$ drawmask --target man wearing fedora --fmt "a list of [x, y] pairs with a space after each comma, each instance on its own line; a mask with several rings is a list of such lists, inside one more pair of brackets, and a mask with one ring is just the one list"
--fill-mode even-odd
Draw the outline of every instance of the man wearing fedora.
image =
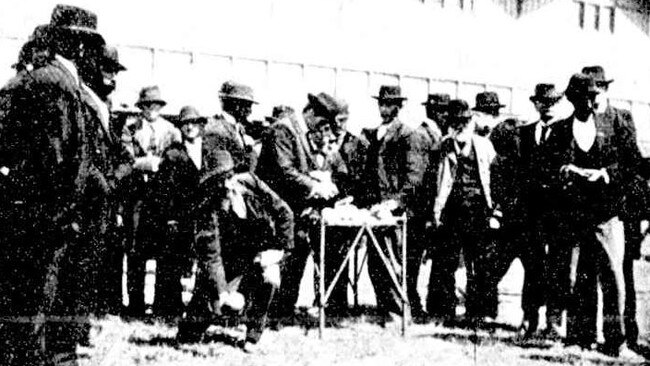
[[625, 301], [625, 286], [623, 267], [625, 245], [623, 224], [620, 218], [622, 198], [639, 162], [639, 151], [629, 126], [620, 114], [611, 120], [598, 113], [596, 102], [599, 91], [594, 77], [581, 73], [572, 75], [565, 93], [566, 97], [574, 105], [574, 112], [570, 117], [557, 123], [560, 159], [556, 167], [560, 172], [563, 189], [563, 198], [568, 205], [566, 218], [571, 226], [565, 234], [571, 238], [579, 248], [577, 276], [567, 318], [567, 337], [564, 343], [577, 345], [583, 348], [590, 348], [596, 343], [597, 327], [597, 286], [599, 282], [603, 295], [603, 330], [605, 342], [599, 350], [609, 355], [618, 356], [620, 352], [628, 353], [629, 349], [621, 345], [625, 342], [623, 313]]
[[467, 273], [467, 284], [465, 304], [467, 318], [472, 326], [480, 326], [486, 321], [497, 317], [498, 295], [490, 292], [489, 284], [494, 274], [493, 254], [495, 250], [492, 231], [499, 227], [497, 205], [492, 201], [491, 182], [491, 168], [496, 154], [490, 140], [475, 133], [475, 120], [465, 101], [457, 99], [449, 102], [449, 113], [448, 120], [450, 132], [441, 142], [429, 169], [431, 179], [428, 179], [431, 206], [427, 219], [435, 233], [435, 240], [431, 249], [431, 257], [436, 259], [437, 263], [431, 269], [427, 307], [430, 316], [444, 323], [454, 322], [456, 313], [455, 274], [462, 249]]
[[[416, 189], [422, 180], [423, 160], [421, 152], [421, 136], [399, 119], [399, 113], [406, 99], [401, 93], [401, 87], [392, 85], [382, 85], [379, 90], [379, 95], [372, 98], [377, 99], [381, 122], [377, 128], [362, 129], [361, 141], [367, 147], [364, 167], [360, 183], [366, 190], [358, 200], [361, 206], [366, 206], [383, 215], [391, 215], [406, 212], [409, 220], [413, 218], [413, 208]], [[379, 254], [374, 249], [368, 252], [368, 268], [377, 299], [377, 304], [381, 322], [389, 321], [393, 318], [389, 313], [399, 313], [401, 300], [383, 263]], [[386, 249], [389, 244], [395, 253], [399, 253], [398, 232], [393, 229], [388, 229], [379, 234], [380, 245]], [[420, 315], [419, 296], [413, 292], [413, 286], [409, 286], [410, 290], [409, 294], [415, 317]], [[407, 246], [407, 266], [410, 261], [417, 261], [419, 266], [421, 258], [414, 258], [418, 244], [409, 242]], [[411, 273], [407, 273], [407, 282], [416, 281]]]
[[122, 221], [121, 212], [130, 189], [129, 178], [132, 171], [133, 159], [111, 126], [109, 95], [115, 87], [115, 74], [126, 69], [109, 54], [112, 48], [105, 45], [100, 53], [88, 55], [96, 57], [96, 75], [82, 83], [81, 99], [84, 103], [88, 123], [86, 127], [89, 143], [96, 148], [89, 150], [94, 165], [103, 177], [104, 183], [96, 188], [88, 202], [89, 208], [85, 219], [90, 230], [88, 235], [92, 248], [87, 254], [91, 260], [80, 261], [89, 264], [89, 275], [97, 276], [97, 292], [96, 297], [87, 301], [96, 304], [95, 312], [99, 315], [108, 313], [117, 314], [121, 311], [122, 297], [122, 285], [123, 239], [120, 234]]
[[128, 266], [129, 315], [136, 316], [144, 316], [144, 288], [145, 266], [147, 260], [151, 259], [153, 244], [149, 237], [153, 234], [145, 228], [149, 225], [144, 222], [150, 218], [143, 214], [143, 206], [151, 199], [152, 183], [155, 179], [162, 157], [163, 152], [173, 143], [182, 141], [181, 133], [174, 125], [161, 116], [161, 109], [168, 103], [162, 98], [159, 86], [146, 86], [141, 89], [136, 105], [141, 111], [137, 119], [129, 120], [124, 130], [123, 141], [127, 141], [129, 151], [134, 157], [134, 175], [131, 180], [133, 185], [129, 204], [124, 215], [131, 221], [127, 225], [133, 234], [133, 239], [129, 249]]
[[[632, 178], [628, 183], [628, 188], [621, 218], [624, 222], [626, 247], [623, 267], [625, 282], [625, 313], [624, 311], [626, 341], [630, 347], [636, 347], [638, 334], [638, 327], [636, 319], [636, 292], [634, 282], [634, 273], [633, 266], [634, 260], [640, 258], [640, 250], [643, 237], [640, 228], [640, 224], [645, 208], [638, 204], [645, 201], [644, 196], [647, 178], [642, 177], [640, 158], [630, 162], [634, 167], [632, 173]], [[596, 114], [607, 120], [618, 120], [626, 127], [625, 131], [630, 135], [625, 137], [636, 142], [636, 131], [633, 119], [630, 111], [614, 107], [609, 103], [608, 94], [610, 84], [615, 80], [606, 78], [604, 67], [598, 65], [583, 67], [582, 73], [592, 76], [595, 80], [599, 93], [596, 99]]]
[[427, 145], [432, 146], [439, 142], [446, 133], [446, 125], [447, 107], [450, 100], [449, 94], [441, 93], [436, 93], [432, 94], [429, 94], [426, 101], [422, 103], [425, 108], [427, 118], [421, 123], [418, 129], [425, 136]]
[[572, 246], [563, 241], [558, 228], [563, 224], [558, 173], [554, 168], [558, 157], [553, 151], [557, 138], [554, 124], [558, 121], [557, 106], [563, 95], [551, 83], [538, 83], [530, 100], [539, 114], [539, 120], [519, 127], [514, 127], [508, 141], [501, 137], [501, 130], [506, 124], [499, 124], [493, 131], [490, 137], [499, 156], [493, 175], [500, 184], [493, 185], [494, 199], [502, 204], [503, 214], [502, 240], [504, 240], [503, 261], [500, 265], [502, 271], [496, 280], [500, 280], [515, 257], [519, 257], [524, 267], [525, 275], [522, 296], [522, 309], [524, 314], [522, 328], [525, 338], [535, 335], [539, 324], [538, 313], [540, 307], [546, 305], [546, 337], [557, 338], [569, 290], [569, 275]]
[[205, 160], [209, 153], [207, 150], [216, 148], [204, 140], [203, 131], [207, 118], [201, 116], [194, 106], [183, 106], [174, 125], [181, 131], [183, 142], [174, 142], [162, 153], [160, 166], [156, 176], [156, 180], [152, 182], [150, 198], [144, 204], [142, 216], [149, 218], [141, 223], [141, 230], [149, 234], [141, 238], [147, 243], [142, 246], [152, 248], [151, 257], [156, 259], [156, 283], [153, 310], [156, 315], [167, 317], [171, 320], [182, 315], [184, 307], [182, 300], [182, 290], [180, 279], [191, 267], [193, 243], [193, 229], [192, 212], [195, 204], [200, 176], [205, 172], [206, 164]]
[[[49, 54], [37, 67], [26, 68], [0, 90], [3, 130], [0, 147], [2, 173], [11, 183], [9, 202], [2, 202], [1, 224], [4, 229], [0, 239], [0, 265], [3, 269], [3, 277], [0, 283], [1, 300], [0, 349], [0, 358], [5, 365], [76, 363], [76, 344], [87, 342], [89, 325], [87, 317], [93, 306], [85, 302], [87, 293], [95, 290], [89, 285], [86, 268], [78, 261], [93, 249], [89, 239], [90, 228], [86, 219], [95, 188], [100, 187], [106, 182], [90, 153], [96, 148], [85, 133], [90, 123], [81, 96], [82, 86], [97, 69], [91, 56], [100, 53], [104, 44], [103, 38], [97, 31], [97, 15], [87, 10], [73, 6], [57, 5], [53, 10], [50, 23], [42, 29], [47, 35]], [[48, 320], [54, 317], [75, 317], [75, 322], [16, 323], [5, 319], [31, 318], [43, 313]]]
[[501, 120], [500, 115], [500, 110], [506, 106], [500, 103], [498, 94], [496, 92], [487, 91], [476, 94], [475, 108], [471, 109], [476, 113], [476, 124], [478, 133], [483, 136], [488, 136], [491, 131]]
[[222, 113], [210, 118], [205, 128], [205, 135], [213, 135], [217, 142], [217, 146], [230, 153], [235, 163], [235, 169], [238, 172], [249, 171], [254, 171], [257, 161], [257, 155], [254, 149], [254, 139], [247, 133], [246, 128], [250, 126], [249, 118], [254, 104], [258, 104], [254, 97], [253, 90], [250, 86], [234, 81], [227, 81], [222, 84], [219, 94], [222, 109]]
[[178, 337], [180, 341], [191, 342], [200, 340], [213, 320], [229, 314], [243, 312], [247, 330], [245, 339], [239, 344], [245, 351], [252, 352], [260, 339], [267, 322], [267, 314], [274, 295], [280, 284], [280, 264], [294, 245], [294, 225], [293, 214], [287, 203], [283, 200], [260, 179], [250, 172], [234, 174], [234, 162], [227, 151], [209, 149], [205, 158], [206, 165], [199, 184], [199, 198], [195, 207], [196, 229], [195, 239], [199, 263], [196, 288], [188, 310], [188, 317], [180, 323]]
[[310, 243], [315, 231], [313, 221], [319, 212], [313, 208], [322, 206], [323, 202], [329, 201], [339, 194], [339, 190], [332, 180], [323, 174], [313, 174], [321, 167], [307, 135], [316, 132], [321, 120], [331, 121], [324, 116], [332, 117], [334, 109], [334, 98], [325, 93], [320, 93], [316, 95], [308, 94], [308, 102], [303, 111], [304, 124], [308, 131], [304, 131], [296, 116], [279, 120], [271, 126], [263, 142], [256, 173], [289, 204], [295, 215], [296, 225], [295, 230], [296, 244], [282, 268], [283, 283], [271, 310], [271, 315], [275, 322], [291, 322], [294, 318], [295, 304], [298, 298], [300, 283], [311, 248]]

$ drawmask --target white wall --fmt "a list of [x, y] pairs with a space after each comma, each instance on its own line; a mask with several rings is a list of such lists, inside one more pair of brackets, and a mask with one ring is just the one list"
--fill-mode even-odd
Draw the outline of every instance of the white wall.
[[[453, 7], [454, 1], [446, 1], [446, 9], [432, 2], [413, 0], [241, 0], [199, 1], [115, 0], [111, 1], [71, 0], [67, 2], [91, 9], [99, 15], [99, 28], [109, 43], [118, 44], [128, 71], [121, 76], [118, 97], [120, 102], [133, 103], [138, 89], [145, 84], [159, 83], [170, 101], [169, 112], [176, 112], [182, 104], [192, 103], [209, 112], [217, 109], [216, 92], [220, 83], [229, 77], [253, 84], [263, 104], [257, 109], [260, 114], [268, 113], [271, 106], [283, 102], [301, 108], [307, 91], [326, 90], [350, 100], [354, 118], [362, 126], [377, 118], [375, 101], [369, 97], [383, 83], [401, 83], [410, 98], [405, 113], [408, 119], [418, 120], [424, 114], [420, 103], [429, 91], [446, 91], [467, 99], [472, 105], [474, 93], [487, 89], [498, 91], [509, 111], [526, 116], [531, 112], [528, 96], [537, 82], [550, 80], [563, 89], [571, 74], [587, 64], [602, 64], [615, 80], [611, 92], [615, 98], [646, 102], [650, 100], [650, 39], [621, 12], [617, 13], [615, 34], [578, 28], [578, 5], [572, 0], [556, 0], [515, 20], [491, 0], [474, 0], [473, 12]], [[5, 79], [13, 73], [7, 67], [15, 61], [17, 49], [35, 25], [48, 22], [51, 9], [59, 0], [3, 0], [0, 4], [0, 77]], [[151, 47], [188, 52], [153, 52]], [[643, 115], [647, 106], [633, 107]], [[301, 64], [326, 66], [322, 69]]]

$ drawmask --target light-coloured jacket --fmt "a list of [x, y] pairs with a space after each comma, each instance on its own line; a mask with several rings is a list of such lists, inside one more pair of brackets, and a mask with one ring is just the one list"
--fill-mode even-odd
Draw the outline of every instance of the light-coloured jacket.
[[[440, 226], [442, 214], [452, 190], [456, 177], [458, 164], [456, 146], [453, 138], [447, 137], [442, 140], [440, 149], [436, 161], [432, 162], [435, 166], [436, 171], [435, 176], [435, 194], [433, 201], [433, 219], [436, 226]], [[491, 165], [496, 157], [496, 153], [489, 139], [476, 135], [472, 136], [472, 147], [474, 150], [478, 166], [479, 178], [486, 202], [487, 207], [491, 209], [495, 207], [492, 199], [490, 185], [491, 181], [490, 170]]]

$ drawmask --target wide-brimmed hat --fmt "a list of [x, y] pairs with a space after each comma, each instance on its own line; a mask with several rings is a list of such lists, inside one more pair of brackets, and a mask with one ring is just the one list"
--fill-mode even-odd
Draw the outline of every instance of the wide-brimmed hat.
[[595, 65], [593, 66], [587, 66], [582, 69], [582, 73], [593, 77], [597, 85], [602, 83], [607, 85], [614, 81], [613, 79], [606, 79], [605, 72], [603, 67], [599, 65]]
[[200, 183], [203, 184], [210, 180], [223, 178], [229, 173], [234, 172], [234, 162], [231, 155], [228, 151], [219, 149], [217, 147], [220, 143], [217, 136], [213, 135], [208, 135], [203, 138], [203, 143], [206, 145], [205, 154], [203, 158], [204, 166], [204, 173], [200, 179]]
[[151, 104], [156, 103], [162, 105], [160, 106], [164, 106], [168, 103], [163, 99], [162, 99], [160, 90], [158, 86], [148, 86], [143, 88], [140, 92], [138, 101], [135, 104], [136, 107], [141, 108], [145, 104]]
[[432, 94], [428, 94], [427, 100], [421, 104], [423, 105], [430, 106], [434, 106], [447, 107], [449, 103], [450, 99], [450, 95], [445, 93], [434, 93]]
[[596, 84], [596, 79], [589, 75], [581, 73], [577, 73], [572, 76], [566, 89], [565, 94], [569, 97], [578, 95], [593, 94], [597, 94], [600, 92]]
[[554, 84], [540, 83], [535, 86], [535, 90], [534, 94], [528, 98], [533, 102], [539, 101], [537, 102], [555, 103], [559, 101], [563, 97], [563, 93], [557, 91]]
[[119, 58], [117, 47], [105, 45], [103, 50], [103, 54], [101, 59], [101, 63], [104, 68], [110, 71], [118, 72], [128, 70], [125, 66], [120, 63]]
[[258, 104], [254, 97], [253, 89], [250, 86], [233, 81], [227, 81], [222, 84], [219, 92], [219, 96], [223, 99], [235, 99], [242, 100], [250, 102], [254, 104]]
[[506, 106], [500, 103], [498, 94], [495, 92], [491, 92], [487, 91], [476, 94], [476, 101], [475, 106], [472, 110], [481, 111], [490, 111], [496, 109], [505, 107]]
[[401, 87], [397, 85], [381, 85], [377, 96], [372, 97], [379, 100], [400, 100], [402, 101], [407, 99], [406, 97], [402, 96]]
[[76, 6], [57, 4], [53, 10], [48, 28], [54, 31], [62, 31], [71, 33], [81, 35], [90, 40], [99, 43], [104, 44], [104, 38], [97, 31], [97, 15], [90, 11]]
[[471, 112], [468, 104], [465, 100], [459, 99], [453, 99], [449, 101], [447, 108], [449, 118], [470, 119], [472, 116], [472, 112]]
[[332, 118], [339, 113], [341, 108], [338, 103], [337, 99], [328, 94], [324, 92], [321, 92], [317, 94], [313, 94], [309, 93], [307, 94], [309, 106], [311, 106], [314, 112], [314, 115], [328, 118]]
[[203, 124], [207, 122], [206, 118], [201, 116], [198, 110], [194, 106], [188, 105], [181, 108], [178, 118], [175, 121], [178, 128], [188, 123], [198, 123]]

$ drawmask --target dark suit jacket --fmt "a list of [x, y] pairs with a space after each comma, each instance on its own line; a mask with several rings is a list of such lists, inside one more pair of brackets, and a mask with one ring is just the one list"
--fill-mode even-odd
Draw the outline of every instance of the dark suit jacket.
[[[156, 254], [180, 254], [187, 255], [192, 245], [194, 239], [192, 235], [193, 229], [194, 209], [203, 196], [208, 194], [207, 190], [199, 189], [200, 178], [204, 175], [209, 146], [205, 143], [202, 144], [202, 163], [200, 171], [191, 159], [184, 144], [180, 142], [174, 142], [163, 153], [159, 169], [151, 187], [151, 192], [144, 204], [142, 222], [139, 228], [142, 250]], [[177, 221], [177, 232], [169, 233], [168, 221]]]
[[200, 261], [200, 268], [207, 272], [209, 287], [203, 291], [213, 292], [213, 296], [228, 289], [226, 273], [228, 269], [224, 267], [224, 258], [242, 257], [251, 262], [257, 253], [270, 249], [281, 249], [289, 252], [294, 247], [294, 225], [293, 214], [286, 202], [282, 199], [262, 181], [253, 174], [247, 173], [242, 173], [235, 176], [238, 184], [242, 189], [248, 215], [246, 219], [233, 219], [231, 212], [226, 212], [221, 209], [219, 193], [215, 191], [216, 199], [205, 199], [197, 209], [198, 215], [196, 237], [196, 243]]
[[391, 199], [396, 200], [401, 208], [411, 213], [415, 204], [414, 200], [417, 187], [421, 184], [424, 167], [424, 161], [421, 151], [422, 141], [420, 135], [397, 119], [391, 123], [382, 141], [377, 141], [376, 137], [377, 129], [363, 129], [361, 135], [363, 144], [368, 146], [368, 154], [362, 178], [362, 184], [366, 189], [366, 193], [362, 200], [362, 204], [367, 206]]
[[365, 189], [360, 183], [365, 162], [367, 146], [362, 142], [360, 138], [346, 131], [338, 151], [347, 171], [344, 177], [339, 178], [337, 185], [344, 196], [360, 197], [363, 193]]
[[546, 214], [556, 215], [563, 211], [565, 203], [562, 198], [562, 192], [559, 170], [561, 155], [561, 144], [566, 144], [566, 132], [557, 121], [551, 126], [551, 130], [546, 140], [542, 145], [538, 145], [535, 138], [536, 123], [531, 124], [520, 127], [518, 132], [519, 140], [519, 152], [517, 165], [523, 204], [531, 218]]
[[[590, 152], [596, 158], [595, 169], [605, 168], [610, 178], [609, 185], [601, 181], [594, 183], [588, 183], [581, 180], [569, 180], [563, 183], [563, 191], [567, 202], [572, 205], [571, 209], [589, 213], [597, 221], [613, 217], [622, 213], [626, 191], [632, 183], [641, 163], [641, 157], [636, 140], [635, 131], [631, 114], [629, 111], [608, 107], [605, 112], [594, 116], [596, 128], [596, 138]], [[578, 148], [572, 133], [572, 127], [574, 115], [562, 121], [558, 122], [559, 148], [558, 152], [560, 156], [558, 169], [563, 165], [576, 163], [576, 152]]]
[[86, 141], [84, 107], [80, 97], [80, 86], [66, 68], [56, 60], [52, 60], [46, 65], [31, 71], [23, 71], [0, 91], [0, 106], [2, 110], [0, 141], [0, 166], [5, 166], [10, 169], [11, 200], [23, 202], [34, 207], [43, 205], [39, 213], [56, 221], [64, 217], [70, 217], [81, 192], [78, 183], [86, 179], [91, 161]]
[[252, 146], [247, 146], [243, 138], [244, 134], [243, 129], [241, 132], [237, 129], [242, 127], [228, 121], [226, 115], [216, 115], [213, 117], [209, 118], [205, 128], [205, 139], [212, 139], [214, 145], [218, 149], [228, 151], [232, 156], [236, 172], [254, 171], [256, 164], [256, 157]]
[[[82, 90], [78, 80], [55, 58], [42, 67], [22, 72], [0, 91], [0, 104], [2, 111], [0, 142], [0, 166], [8, 167], [11, 186], [10, 226], [3, 222], [1, 238], [10, 233], [16, 234], [9, 241], [2, 240], [2, 267], [9, 283], [21, 284], [20, 291], [9, 291], [3, 296], [5, 301], [2, 307], [4, 314], [33, 314], [37, 311], [60, 315], [87, 314], [94, 306], [88, 296], [92, 296], [94, 276], [86, 276], [89, 265], [95, 265], [93, 247], [89, 242], [91, 230], [86, 226], [89, 206], [83, 204], [89, 197], [88, 186], [103, 179], [100, 171], [93, 165], [92, 152], [94, 142], [89, 141], [87, 132], [89, 123], [86, 106], [81, 97]], [[18, 272], [13, 271], [11, 262], [18, 263]], [[73, 231], [72, 223], [80, 224], [80, 229]]]
[[297, 130], [289, 120], [281, 120], [272, 125], [263, 140], [262, 149], [258, 162], [256, 173], [263, 180], [289, 204], [294, 212], [298, 215], [309, 205], [307, 197], [317, 181], [308, 174], [312, 171], [317, 170], [317, 164], [308, 144], [306, 137], [302, 131]]

